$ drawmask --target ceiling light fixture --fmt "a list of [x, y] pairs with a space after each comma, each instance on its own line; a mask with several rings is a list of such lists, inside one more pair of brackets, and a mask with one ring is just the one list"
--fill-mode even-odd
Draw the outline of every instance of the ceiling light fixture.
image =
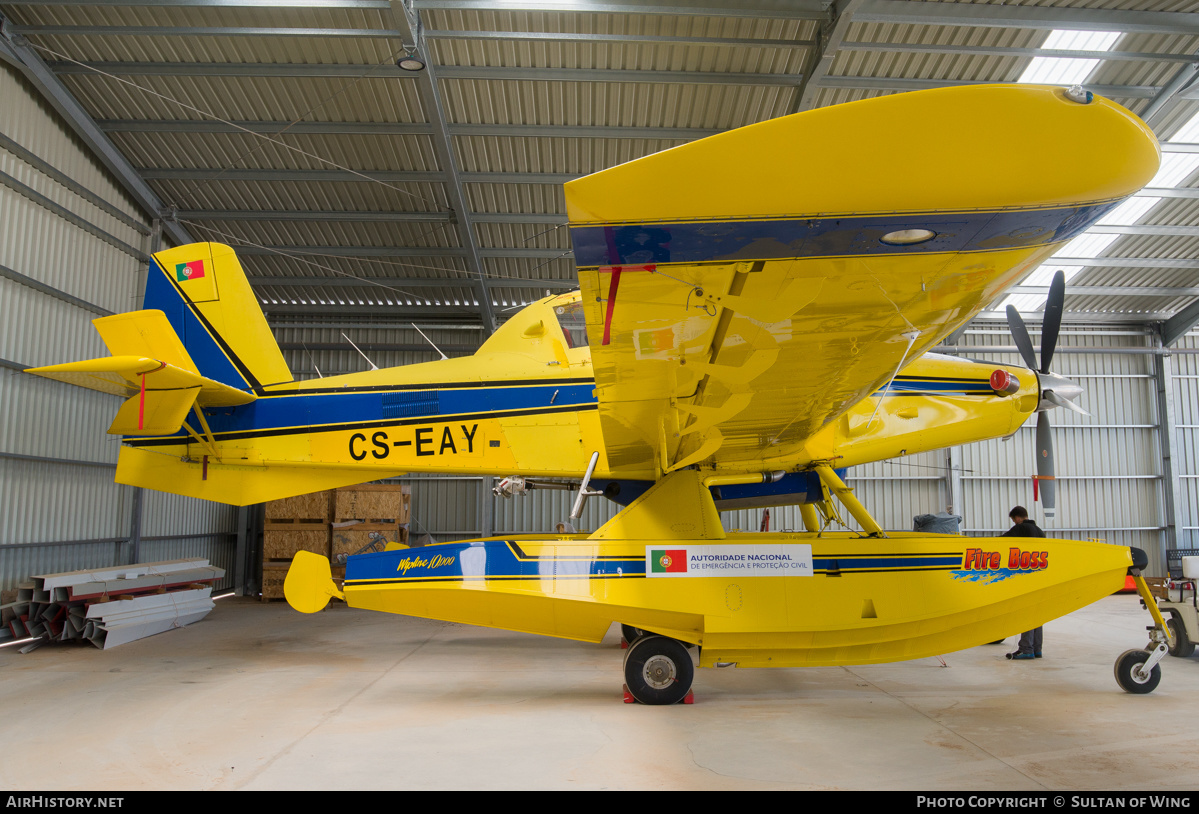
[[425, 70], [426, 64], [417, 54], [406, 54], [397, 59], [396, 64], [400, 69], [411, 72], [419, 72]]

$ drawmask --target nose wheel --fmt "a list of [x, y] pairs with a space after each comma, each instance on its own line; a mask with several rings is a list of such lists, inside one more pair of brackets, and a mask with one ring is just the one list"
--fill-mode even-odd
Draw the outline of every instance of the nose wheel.
[[1133, 694], [1146, 694], [1152, 692], [1158, 685], [1161, 679], [1161, 670], [1159, 663], [1169, 652], [1172, 641], [1172, 631], [1167, 625], [1141, 573], [1141, 569], [1147, 562], [1144, 552], [1133, 548], [1135, 566], [1129, 569], [1143, 604], [1153, 617], [1154, 625], [1149, 627], [1150, 641], [1145, 649], [1124, 651], [1117, 659], [1114, 666], [1115, 679], [1122, 690]]
[[694, 676], [694, 666], [690, 653], [682, 642], [663, 636], [650, 634], [641, 636], [631, 643], [625, 655], [624, 666], [625, 682], [629, 692], [637, 702], [648, 705], [666, 705], [680, 703], [690, 691]]

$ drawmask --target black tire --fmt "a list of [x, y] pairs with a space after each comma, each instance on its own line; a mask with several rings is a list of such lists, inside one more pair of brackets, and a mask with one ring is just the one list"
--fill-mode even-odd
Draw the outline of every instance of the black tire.
[[1147, 678], [1138, 678], [1133, 671], [1148, 660], [1150, 653], [1144, 650], [1127, 650], [1117, 658], [1114, 667], [1115, 678], [1120, 687], [1127, 692], [1134, 694], [1146, 694], [1152, 692], [1159, 684], [1161, 677], [1160, 665], [1155, 665]]
[[1175, 614], [1166, 620], [1172, 639], [1169, 654], [1175, 657], [1185, 658], [1191, 656], [1195, 650], [1195, 644], [1188, 638], [1183, 621]]
[[622, 634], [626, 642], [631, 645], [634, 642], [639, 638], [646, 635], [646, 631], [626, 624], [621, 623], [621, 628]]
[[666, 705], [680, 703], [691, 689], [694, 676], [694, 665], [687, 647], [679, 641], [659, 635], [649, 634], [641, 637], [631, 644], [625, 656], [624, 666], [625, 682], [629, 691], [638, 702], [648, 705]]

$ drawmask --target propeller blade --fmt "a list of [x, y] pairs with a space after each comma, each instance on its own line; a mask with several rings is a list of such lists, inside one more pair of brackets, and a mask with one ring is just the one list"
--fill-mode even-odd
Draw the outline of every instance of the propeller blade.
[[1054, 462], [1051, 435], [1051, 424], [1047, 412], [1040, 412], [1038, 416], [1036, 438], [1036, 466], [1041, 496], [1041, 500], [1045, 518], [1052, 519], [1055, 514], [1055, 495]]
[[1037, 367], [1036, 358], [1032, 343], [1025, 324], [1014, 306], [1008, 305], [1006, 309], [1008, 324], [1016, 344], [1027, 367], [1036, 371]]
[[1064, 407], [1082, 415], [1090, 417], [1092, 415], [1083, 408], [1072, 401], [1059, 395], [1051, 390], [1043, 391], [1042, 396], [1047, 400], [1058, 406]]
[[1059, 270], [1054, 275], [1050, 288], [1045, 308], [1042, 327], [1041, 372], [1048, 374], [1058, 339], [1064, 307], [1064, 294], [1065, 282], [1064, 273]]

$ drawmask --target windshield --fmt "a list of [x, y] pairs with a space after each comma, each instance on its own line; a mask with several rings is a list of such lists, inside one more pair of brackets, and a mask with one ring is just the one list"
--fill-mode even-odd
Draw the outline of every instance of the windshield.
[[568, 347], [573, 348], [584, 347], [588, 344], [584, 314], [581, 301], [562, 303], [554, 306], [554, 311], [565, 338]]

